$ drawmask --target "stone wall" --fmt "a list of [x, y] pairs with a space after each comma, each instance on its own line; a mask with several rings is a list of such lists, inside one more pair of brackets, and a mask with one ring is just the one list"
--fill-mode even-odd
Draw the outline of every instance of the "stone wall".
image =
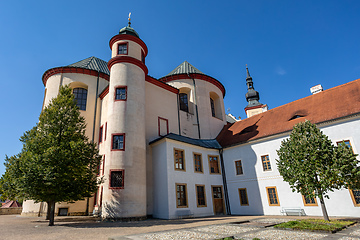
[[22, 207], [15, 207], [11, 208], [0, 208], [0, 215], [8, 215], [17, 214], [21, 214], [22, 211]]

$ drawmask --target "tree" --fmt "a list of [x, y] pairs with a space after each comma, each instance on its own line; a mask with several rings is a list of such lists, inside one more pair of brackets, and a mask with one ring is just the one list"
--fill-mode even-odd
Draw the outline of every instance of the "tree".
[[360, 171], [359, 162], [352, 150], [343, 143], [336, 147], [327, 136], [320, 131], [316, 126], [309, 121], [305, 121], [295, 125], [291, 133], [289, 138], [282, 141], [280, 148], [277, 152], [279, 159], [276, 160], [278, 169], [284, 180], [289, 183], [293, 192], [296, 191], [309, 198], [313, 198], [318, 197], [320, 201], [323, 214], [325, 221], [329, 220], [324, 201], [324, 198], [329, 198], [327, 192], [345, 188], [350, 188], [354, 189], [359, 188]]
[[21, 153], [6, 160], [6, 171], [2, 178], [5, 183], [8, 179], [13, 188], [11, 191], [5, 190], [6, 193], [11, 194], [40, 202], [47, 202], [50, 214], [49, 219], [49, 226], [54, 226], [55, 202], [69, 202], [81, 200], [92, 195], [96, 191], [97, 187], [101, 180], [97, 178], [98, 165], [100, 164], [101, 159], [95, 144], [89, 142], [85, 134], [85, 121], [76, 105], [71, 89], [68, 86], [60, 88], [59, 95], [50, 102], [40, 115], [38, 124], [32, 129], [24, 134], [21, 138], [23, 145]]

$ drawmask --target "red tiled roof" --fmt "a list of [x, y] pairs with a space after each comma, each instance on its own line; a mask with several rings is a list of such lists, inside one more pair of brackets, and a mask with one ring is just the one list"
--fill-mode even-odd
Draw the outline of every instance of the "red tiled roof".
[[20, 205], [17, 201], [9, 200], [8, 200], [0, 207], [2, 208], [6, 208], [17, 207], [21, 207], [21, 203]]
[[296, 123], [307, 120], [313, 123], [320, 123], [360, 113], [360, 79], [329, 89], [324, 91], [295, 101], [232, 124], [227, 124], [222, 130], [217, 137], [217, 141], [224, 147], [233, 145], [285, 132], [290, 131]]

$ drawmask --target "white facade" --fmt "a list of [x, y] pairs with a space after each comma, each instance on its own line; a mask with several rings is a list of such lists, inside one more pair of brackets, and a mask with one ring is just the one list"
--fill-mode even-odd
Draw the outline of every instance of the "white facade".
[[[45, 72], [43, 79], [45, 87], [44, 106], [48, 105], [49, 101], [58, 94], [60, 86], [68, 84], [73, 88], [87, 89], [86, 109], [81, 111], [87, 122], [86, 132], [90, 140], [98, 143], [99, 153], [104, 157], [98, 173], [105, 179], [97, 193], [89, 201], [89, 212], [96, 211], [104, 218], [143, 218], [149, 215], [158, 218], [169, 219], [190, 216], [200, 217], [221, 214], [250, 215], [281, 215], [280, 210], [285, 207], [298, 207], [303, 209], [306, 214], [315, 216], [322, 215], [320, 204], [309, 206], [305, 204], [301, 195], [292, 192], [288, 184], [284, 182], [276, 168], [277, 151], [282, 140], [288, 137], [292, 126], [307, 113], [327, 136], [335, 143], [342, 140], [348, 140], [356, 154], [360, 148], [360, 121], [358, 104], [337, 106], [335, 114], [313, 110], [313, 99], [321, 99], [327, 91], [306, 98], [311, 104], [301, 106], [300, 111], [288, 104], [268, 111], [262, 108], [253, 116], [227, 125], [223, 99], [225, 94], [225, 89], [219, 81], [202, 73], [186, 62], [178, 66], [173, 72], [159, 79], [148, 76], [145, 61], [147, 47], [132, 28], [126, 27], [110, 40], [111, 58], [108, 63], [93, 57], [68, 66], [51, 69]], [[332, 192], [325, 201], [330, 216], [356, 216], [360, 214], [359, 204], [354, 204], [348, 189]], [[56, 203], [56, 213], [65, 208], [68, 215], [83, 214], [86, 210], [86, 201], [79, 201], [74, 204]], [[23, 215], [38, 215], [44, 212], [44, 204], [25, 201], [23, 211]], [[276, 188], [278, 205], [270, 205], [267, 188]], [[241, 205], [239, 190], [246, 191], [247, 204]], [[270, 169], [264, 170], [262, 160], [267, 155]], [[235, 161], [241, 161], [242, 173], [237, 172]], [[340, 86], [326, 96], [346, 88]], [[274, 120], [282, 116], [287, 117], [283, 122]], [[359, 80], [353, 82], [356, 88], [360, 88]], [[317, 121], [319, 115], [324, 115], [324, 119]], [[300, 118], [292, 121], [294, 115]]]

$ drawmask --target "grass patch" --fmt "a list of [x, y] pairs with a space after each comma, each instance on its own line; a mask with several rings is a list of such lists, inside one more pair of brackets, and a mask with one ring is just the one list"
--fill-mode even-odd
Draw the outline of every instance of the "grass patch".
[[353, 221], [345, 221], [335, 220], [327, 221], [319, 219], [307, 219], [305, 220], [291, 221], [279, 224], [274, 226], [276, 228], [289, 228], [299, 230], [324, 231], [332, 231], [339, 230], [354, 223]]

